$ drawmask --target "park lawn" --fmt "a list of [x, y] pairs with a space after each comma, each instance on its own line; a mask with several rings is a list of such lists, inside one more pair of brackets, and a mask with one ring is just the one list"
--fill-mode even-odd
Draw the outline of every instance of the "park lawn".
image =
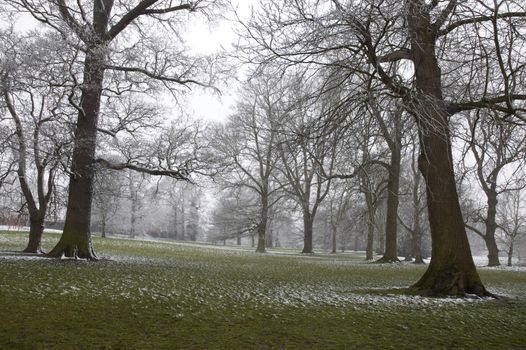
[[[330, 349], [367, 348], [376, 349], [455, 348], [500, 349], [526, 348], [526, 272], [484, 268], [479, 271], [488, 290], [508, 297], [502, 300], [484, 299], [438, 299], [399, 295], [398, 290], [416, 281], [426, 268], [409, 264], [378, 265], [364, 262], [363, 255], [357, 253], [301, 255], [292, 250], [274, 250], [264, 255], [254, 253], [249, 249], [162, 242], [133, 241], [94, 238], [95, 249], [103, 259], [97, 262], [49, 259], [15, 254], [10, 251], [24, 249], [25, 234], [2, 232], [0, 238], [0, 349], [242, 349], [309, 348]], [[49, 250], [58, 239], [59, 235], [45, 234], [43, 247]]]

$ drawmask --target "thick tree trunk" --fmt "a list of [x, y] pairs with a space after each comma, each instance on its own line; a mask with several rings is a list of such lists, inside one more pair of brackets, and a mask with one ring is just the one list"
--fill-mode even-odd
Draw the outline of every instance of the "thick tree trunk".
[[413, 287], [425, 294], [463, 296], [467, 293], [483, 296], [489, 295], [482, 283], [473, 261], [459, 203], [455, 180], [447, 111], [442, 95], [441, 74], [435, 54], [435, 32], [425, 2], [421, 0], [406, 0], [408, 12], [407, 19], [415, 70], [416, 91], [410, 107], [417, 119], [419, 131], [420, 145], [419, 168], [426, 183], [428, 210], [432, 240], [432, 255], [430, 264], [426, 272]]
[[312, 254], [313, 252], [313, 218], [310, 212], [306, 211], [303, 211], [304, 231], [304, 246], [302, 252], [304, 254]]
[[401, 158], [400, 149], [397, 144], [391, 155], [391, 163], [389, 168], [388, 183], [387, 189], [388, 193], [387, 201], [385, 250], [384, 255], [376, 262], [383, 263], [388, 263], [399, 262], [397, 251], [397, 229], [398, 223], [397, 223], [399, 200], [398, 196], [399, 192], [400, 166]]
[[43, 253], [41, 243], [42, 245], [42, 237], [44, 229], [44, 218], [39, 216], [34, 216], [36, 217], [30, 216], [30, 226], [29, 239], [28, 243], [26, 247], [23, 251], [25, 253], [35, 253], [39, 254]]
[[93, 166], [96, 146], [97, 128], [100, 105], [100, 98], [103, 86], [104, 68], [103, 58], [99, 57], [102, 47], [90, 49], [87, 54], [84, 66], [84, 86], [81, 101], [81, 106], [75, 131], [74, 144], [66, 217], [63, 234], [60, 240], [49, 254], [53, 257], [76, 257], [97, 260], [92, 244], [90, 228], [94, 172]]

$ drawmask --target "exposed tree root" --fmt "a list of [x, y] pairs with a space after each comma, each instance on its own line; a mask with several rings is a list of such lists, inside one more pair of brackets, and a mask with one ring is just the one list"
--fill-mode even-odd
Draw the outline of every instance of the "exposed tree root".
[[33, 254], [42, 255], [46, 254], [40, 247], [35, 249], [35, 248], [28, 246], [21, 252], [24, 253], [28, 253]]
[[467, 297], [474, 295], [478, 297], [490, 297], [497, 298], [499, 297], [487, 291], [479, 279], [475, 279], [453, 266], [439, 272], [427, 272], [412, 288], [420, 294], [425, 296], [438, 297]]
[[59, 243], [54, 249], [47, 254], [48, 257], [56, 258], [60, 258], [64, 257], [78, 259], [84, 259], [92, 261], [98, 261], [99, 259], [91, 247], [87, 249], [82, 249], [77, 245], [62, 245]]
[[387, 257], [385, 256], [375, 261], [375, 263], [381, 264], [392, 263], [398, 263], [401, 261], [396, 257]]

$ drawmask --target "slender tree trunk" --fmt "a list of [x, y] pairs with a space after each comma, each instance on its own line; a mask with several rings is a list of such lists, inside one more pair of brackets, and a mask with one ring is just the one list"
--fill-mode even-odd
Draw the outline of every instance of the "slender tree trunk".
[[512, 265], [512, 261], [514, 246], [514, 244], [513, 239], [510, 243], [508, 251], [508, 255], [507, 266], [511, 267]]
[[337, 251], [337, 225], [332, 225], [332, 248], [331, 253], [335, 254]]
[[185, 200], [183, 196], [182, 200], [181, 211], [181, 240], [186, 240], [186, 227], [185, 223], [186, 219], [185, 210]]
[[414, 260], [414, 264], [424, 264], [422, 253], [422, 237], [423, 235], [421, 223], [421, 211], [420, 188], [420, 184], [421, 178], [419, 173], [414, 164], [415, 160], [414, 153], [413, 155], [413, 165], [412, 165], [414, 177], [412, 198], [413, 196], [413, 217], [412, 240], [412, 244]]
[[271, 227], [271, 225], [267, 230], [266, 240], [265, 244], [267, 248], [273, 248], [273, 242], [274, 240], [273, 235], [273, 231]]
[[103, 217], [101, 225], [102, 226], [101, 229], [102, 233], [101, 231], [101, 236], [102, 238], [106, 238], [106, 219], [107, 218]]
[[382, 254], [382, 256], [385, 252], [385, 234], [380, 231], [377, 230], [377, 238], [376, 253], [378, 254]]
[[366, 260], [373, 260], [374, 258], [374, 221], [373, 223], [374, 217], [374, 212], [369, 211], [368, 213], [367, 228], [367, 239], [366, 256]]
[[239, 247], [241, 244], [241, 235], [238, 235], [237, 238], [236, 243]]
[[130, 239], [134, 239], [136, 235], [136, 223], [137, 219], [138, 203], [138, 195], [137, 191], [138, 191], [135, 187], [133, 183], [132, 174], [130, 174], [129, 183], [130, 198], [131, 202], [130, 223]]
[[391, 155], [391, 163], [389, 168], [388, 183], [387, 189], [388, 193], [387, 201], [385, 250], [383, 257], [376, 262], [385, 263], [399, 262], [397, 251], [397, 227], [398, 225], [397, 221], [399, 201], [399, 190], [400, 168], [401, 157], [400, 150], [397, 144]]
[[264, 192], [261, 196], [261, 205], [260, 218], [260, 222], [258, 226], [258, 241], [256, 251], [258, 253], [266, 253], [266, 238], [268, 218], [268, 197]]
[[496, 219], [496, 210], [498, 201], [497, 198], [497, 193], [493, 193], [488, 195], [488, 204], [486, 220], [485, 225], [485, 234], [484, 239], [488, 252], [488, 266], [500, 266], [499, 254], [499, 250], [495, 238], [495, 233], [497, 228]]
[[419, 223], [414, 227], [413, 238], [413, 246], [414, 264], [424, 264], [424, 262], [422, 254], [422, 231]]
[[173, 239], [179, 239], [177, 229], [177, 225], [179, 221], [178, 214], [179, 209], [177, 206], [177, 204], [174, 204], [174, 226], [172, 234], [173, 234]]
[[[364, 193], [367, 210], [367, 236], [366, 241], [367, 239], [366, 252], [366, 260], [374, 260], [374, 230], [375, 226], [374, 224], [376, 208], [375, 204], [373, 201], [372, 195], [366, 187]], [[363, 183], [368, 180], [362, 178]]]
[[313, 252], [313, 218], [311, 214], [311, 213], [306, 210], [303, 211], [304, 231], [304, 246], [302, 252], [304, 254], [312, 254]]
[[432, 255], [428, 270], [413, 287], [426, 294], [463, 296], [467, 293], [483, 296], [489, 295], [482, 283], [473, 261], [461, 211], [456, 187], [447, 112], [441, 89], [441, 73], [435, 54], [435, 43], [436, 37], [426, 5], [423, 0], [406, 0], [408, 12], [407, 19], [413, 57], [415, 64], [415, 77], [416, 91], [410, 107], [417, 118], [420, 142], [419, 168], [426, 182], [428, 210], [432, 240]]

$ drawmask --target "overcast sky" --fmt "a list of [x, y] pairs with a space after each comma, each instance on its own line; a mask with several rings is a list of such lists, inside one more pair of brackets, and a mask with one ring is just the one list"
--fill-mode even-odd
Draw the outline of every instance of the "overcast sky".
[[[193, 16], [193, 19], [183, 36], [191, 50], [198, 54], [213, 54], [219, 52], [224, 49], [228, 50], [232, 49], [232, 45], [236, 40], [232, 21], [225, 19], [216, 20], [212, 23], [204, 20], [203, 16]], [[224, 121], [230, 112], [235, 99], [235, 93], [236, 87], [232, 86], [233, 82], [230, 82], [228, 86], [218, 86], [221, 91], [221, 95], [215, 94], [211, 91], [207, 91], [197, 88], [193, 88], [188, 94], [188, 105], [184, 106], [186, 113], [202, 119], [218, 121]], [[247, 15], [253, 5], [258, 0], [231, 0], [232, 5], [236, 7], [241, 16]], [[30, 15], [18, 16], [17, 23], [17, 27], [22, 30], [35, 28], [38, 24]]]

